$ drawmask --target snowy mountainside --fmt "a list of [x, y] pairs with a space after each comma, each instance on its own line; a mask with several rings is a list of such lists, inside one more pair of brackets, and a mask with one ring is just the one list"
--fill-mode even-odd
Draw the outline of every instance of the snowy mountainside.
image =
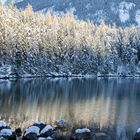
[[50, 9], [54, 11], [54, 12], [60, 14], [64, 13], [69, 12], [73, 13], [77, 18], [87, 20], [91, 20], [95, 22], [95, 23], [99, 23], [103, 20], [107, 23], [111, 24], [115, 23], [120, 26], [124, 26], [135, 25], [140, 27], [140, 1], [138, 0], [93, 0], [48, 0], [22, 0], [20, 1], [15, 1], [15, 5], [19, 8], [24, 8], [29, 4], [31, 4], [33, 7], [34, 11], [36, 11], [47, 12], [49, 8]]

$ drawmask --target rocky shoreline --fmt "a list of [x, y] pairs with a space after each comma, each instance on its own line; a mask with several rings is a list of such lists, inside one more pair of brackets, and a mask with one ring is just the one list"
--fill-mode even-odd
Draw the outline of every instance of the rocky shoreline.
[[[21, 128], [16, 128], [18, 129], [12, 130], [4, 121], [0, 121], [0, 140], [112, 140], [113, 138], [108, 134], [104, 132], [94, 131], [90, 128], [73, 128], [70, 133], [69, 130], [69, 123], [68, 125], [67, 121], [61, 120], [57, 120], [52, 124], [47, 124], [42, 121], [37, 121], [28, 127], [24, 130], [21, 130]], [[140, 129], [138, 129], [133, 139], [134, 140], [140, 140]]]

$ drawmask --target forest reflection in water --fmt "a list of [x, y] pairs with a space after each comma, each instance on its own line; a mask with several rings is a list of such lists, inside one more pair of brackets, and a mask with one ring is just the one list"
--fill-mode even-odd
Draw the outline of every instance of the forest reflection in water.
[[116, 134], [126, 138], [127, 132], [133, 134], [140, 125], [140, 79], [126, 78], [103, 79], [81, 78], [59, 78], [55, 79], [41, 78], [36, 79], [23, 79], [10, 81], [8, 80], [0, 80], [0, 115], [1, 119], [5, 119], [12, 127], [19, 127], [24, 128], [31, 124], [36, 120], [42, 120], [49, 123], [54, 121], [57, 119], [61, 119], [68, 120], [71, 124], [73, 126], [77, 124], [83, 123], [88, 126], [94, 124], [99, 124], [100, 128], [116, 127]]

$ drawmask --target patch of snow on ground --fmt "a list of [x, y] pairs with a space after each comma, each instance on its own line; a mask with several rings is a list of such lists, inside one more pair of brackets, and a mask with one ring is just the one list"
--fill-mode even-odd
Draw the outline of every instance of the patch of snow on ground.
[[13, 132], [11, 129], [2, 129], [0, 132], [0, 136], [11, 136]]
[[37, 133], [35, 134], [39, 135], [40, 128], [36, 126], [32, 126], [26, 129], [26, 131], [25, 136], [30, 133]]
[[53, 129], [51, 125], [46, 125], [48, 126], [45, 126], [41, 132], [41, 134], [42, 134], [50, 130], [54, 130]]
[[84, 129], [77, 129], [76, 128], [75, 133], [82, 133], [89, 132], [91, 131], [87, 128], [82, 128]]
[[124, 1], [120, 3], [119, 6], [119, 17], [121, 22], [124, 23], [130, 19], [130, 14], [129, 13], [132, 8], [135, 7], [135, 4], [130, 2], [126, 2]]
[[140, 10], [139, 8], [136, 12], [135, 19], [138, 25], [139, 28], [140, 26]]

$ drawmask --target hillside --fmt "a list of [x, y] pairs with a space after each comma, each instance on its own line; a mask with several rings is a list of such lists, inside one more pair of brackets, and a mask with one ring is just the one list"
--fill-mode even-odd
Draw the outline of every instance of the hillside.
[[91, 20], [95, 22], [96, 23], [100, 23], [102, 19], [103, 20], [107, 23], [111, 24], [115, 23], [120, 26], [124, 26], [135, 25], [140, 27], [140, 1], [138, 0], [108, 0], [110, 1], [106, 0], [19, 0], [21, 1], [16, 1], [15, 4], [18, 8], [25, 8], [28, 4], [28, 3], [32, 5], [34, 10], [34, 11], [38, 11], [45, 12], [49, 10], [47, 9], [51, 9], [56, 14], [62, 14], [68, 12], [70, 12], [74, 14], [77, 18], [87, 20]]

